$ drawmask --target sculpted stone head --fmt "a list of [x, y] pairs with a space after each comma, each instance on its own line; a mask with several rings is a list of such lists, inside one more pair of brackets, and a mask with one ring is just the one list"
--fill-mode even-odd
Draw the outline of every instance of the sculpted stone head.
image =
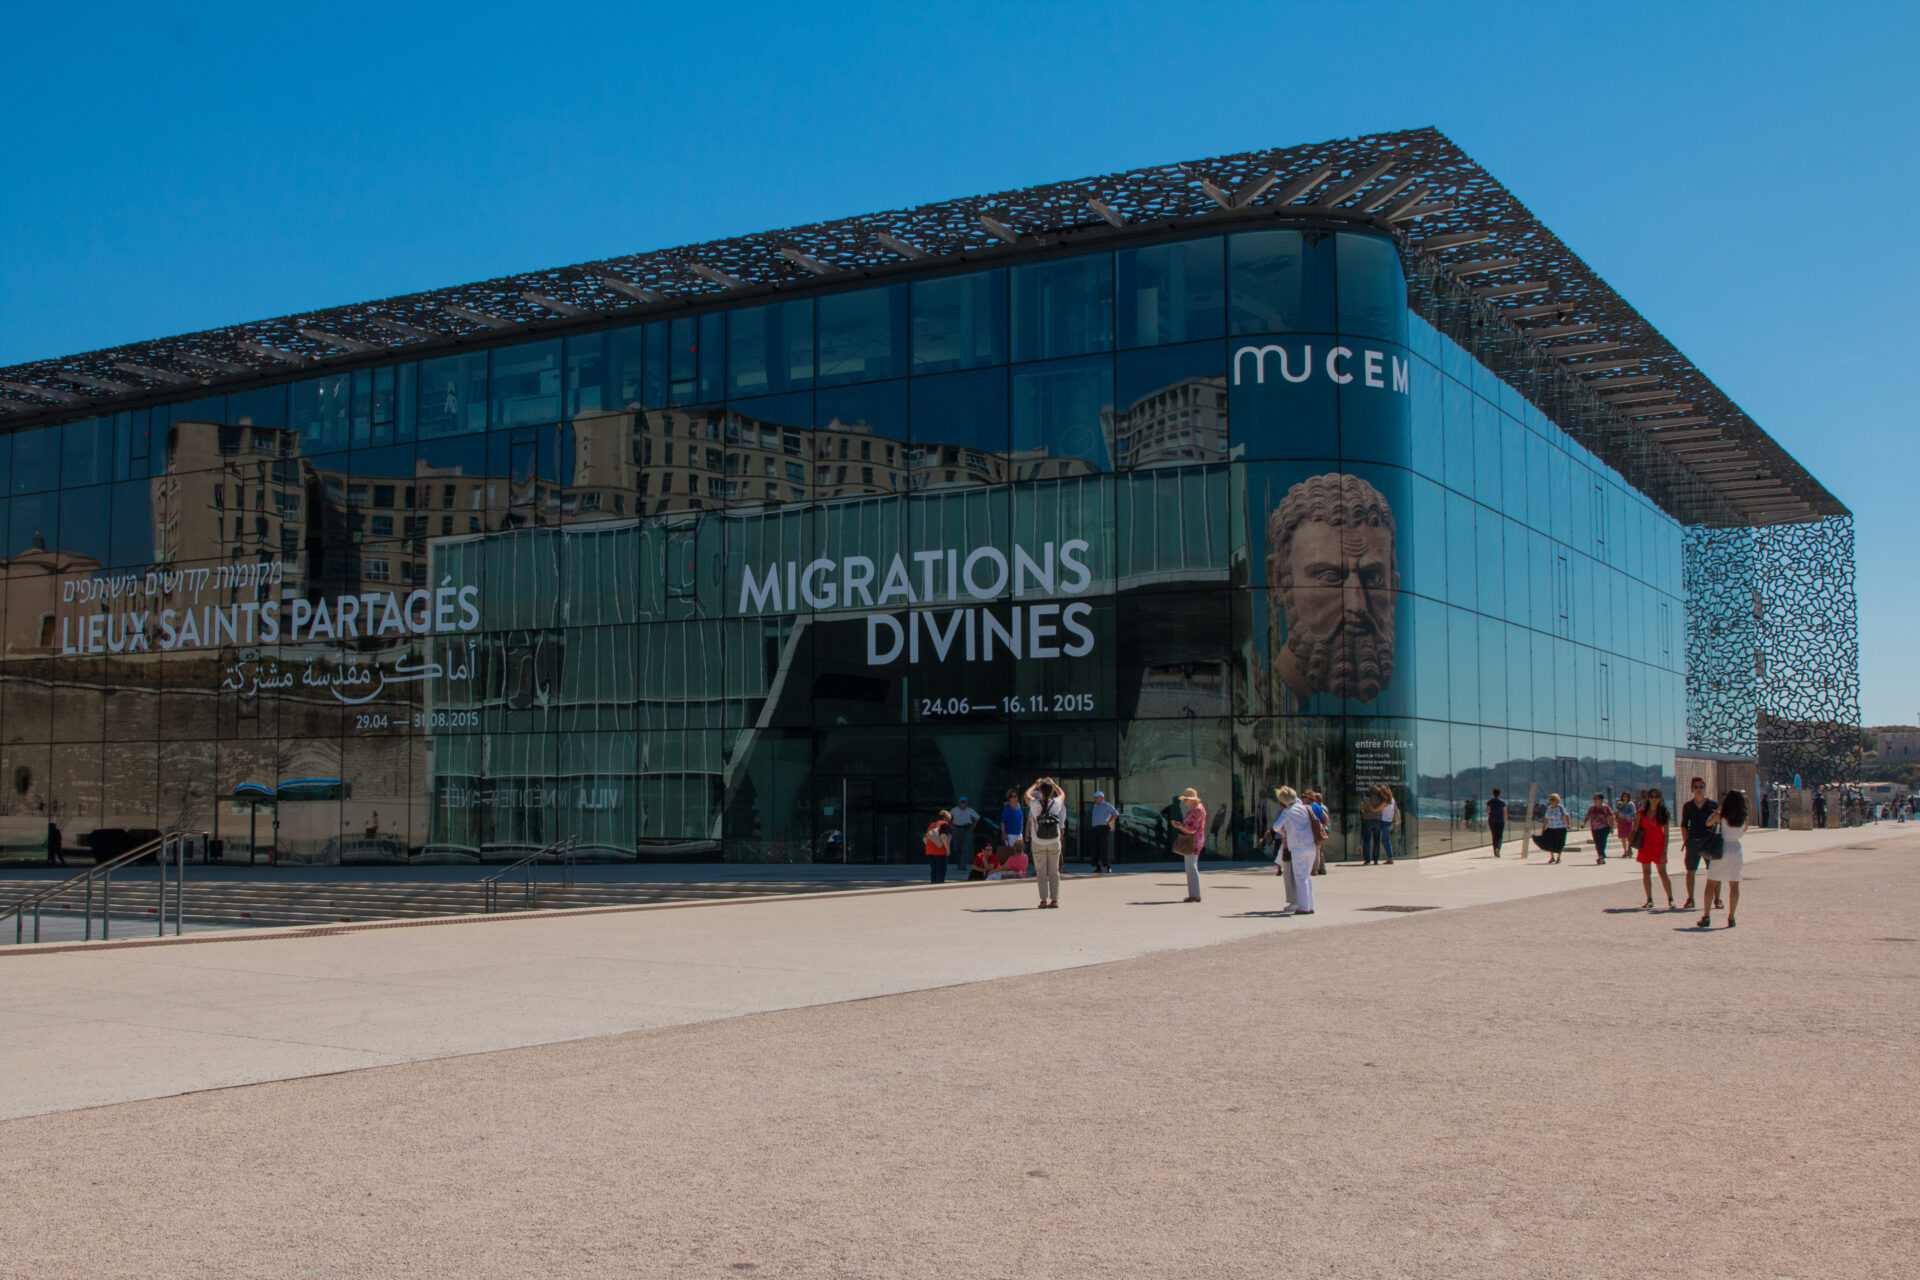
[[1398, 587], [1394, 515], [1385, 497], [1367, 481], [1355, 475], [1326, 473], [1295, 484], [1267, 516], [1267, 580], [1286, 637], [1272, 657], [1273, 676], [1301, 699], [1319, 693], [1371, 702], [1390, 685], [1394, 667], [1394, 616]]

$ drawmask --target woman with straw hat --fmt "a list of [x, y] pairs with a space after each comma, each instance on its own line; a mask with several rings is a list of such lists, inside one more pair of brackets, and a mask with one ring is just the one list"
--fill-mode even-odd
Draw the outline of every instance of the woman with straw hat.
[[1177, 828], [1173, 849], [1183, 858], [1188, 894], [1184, 901], [1195, 904], [1201, 901], [1201, 889], [1198, 867], [1199, 859], [1204, 849], [1206, 834], [1206, 811], [1197, 790], [1189, 786], [1179, 797], [1186, 813]]

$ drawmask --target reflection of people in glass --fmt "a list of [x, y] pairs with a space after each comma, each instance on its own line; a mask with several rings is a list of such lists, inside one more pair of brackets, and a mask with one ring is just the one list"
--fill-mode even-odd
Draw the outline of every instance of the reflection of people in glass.
[[1302, 699], [1322, 692], [1371, 702], [1391, 684], [1394, 662], [1394, 615], [1398, 584], [1393, 514], [1385, 497], [1365, 479], [1331, 472], [1296, 483], [1267, 518], [1267, 581], [1285, 623], [1285, 643], [1272, 655], [1273, 676]]

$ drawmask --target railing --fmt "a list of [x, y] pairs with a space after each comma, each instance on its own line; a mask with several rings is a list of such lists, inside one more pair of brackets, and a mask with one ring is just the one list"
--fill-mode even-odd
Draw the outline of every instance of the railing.
[[538, 863], [551, 855], [562, 865], [561, 885], [570, 890], [574, 885], [576, 850], [580, 838], [576, 834], [555, 842], [482, 879], [485, 914], [498, 911], [498, 894], [501, 882], [515, 871], [523, 872], [523, 907], [537, 907], [539, 886], [538, 877]]
[[0, 910], [0, 923], [10, 916], [16, 921], [16, 945], [24, 941], [24, 921], [30, 912], [33, 919], [32, 942], [40, 942], [42, 911], [49, 900], [71, 896], [76, 886], [85, 886], [84, 939], [92, 940], [95, 880], [99, 880], [101, 903], [101, 938], [110, 940], [112, 872], [153, 855], [159, 867], [159, 892], [156, 911], [159, 936], [166, 935], [168, 907], [167, 865], [170, 854], [174, 861], [173, 904], [174, 934], [181, 934], [186, 835], [207, 833], [172, 832], [123, 853], [59, 884], [37, 891]]

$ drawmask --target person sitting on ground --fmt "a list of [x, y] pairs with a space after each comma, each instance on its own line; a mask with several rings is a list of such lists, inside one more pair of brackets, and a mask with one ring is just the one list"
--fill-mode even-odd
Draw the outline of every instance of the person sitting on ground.
[[995, 848], [991, 846], [981, 848], [975, 855], [969, 871], [969, 880], [979, 881], [994, 878], [1002, 869], [1003, 864]]
[[1015, 879], [1027, 877], [1030, 866], [1030, 860], [1023, 847], [1014, 847], [1001, 864], [1001, 878]]

